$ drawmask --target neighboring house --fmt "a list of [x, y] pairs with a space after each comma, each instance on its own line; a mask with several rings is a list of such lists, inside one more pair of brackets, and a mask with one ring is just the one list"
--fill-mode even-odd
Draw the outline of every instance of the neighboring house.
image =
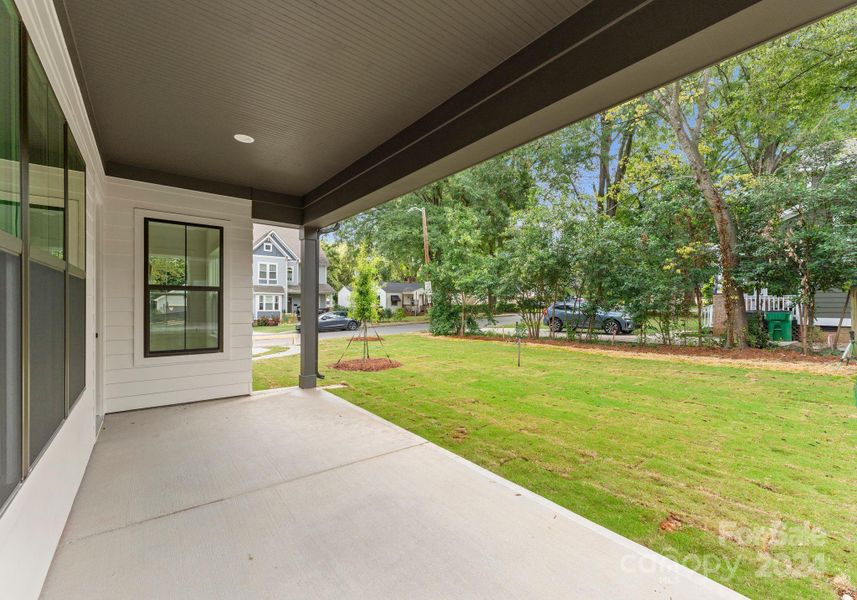
[[[838, 326], [847, 297], [847, 291], [830, 290], [817, 293], [815, 297], [815, 312], [814, 325], [823, 328], [834, 328]], [[767, 294], [767, 290], [763, 289], [758, 298], [753, 294], [748, 293], [744, 295], [745, 307], [748, 313], [776, 311], [791, 311], [796, 321], [800, 321], [800, 308], [795, 302], [795, 296], [773, 296]], [[722, 294], [716, 292], [713, 305], [707, 307], [704, 319], [704, 325], [712, 327], [717, 335], [725, 330], [726, 316]], [[842, 323], [843, 328], [851, 328], [850, 311], [846, 311]]]
[[[394, 310], [402, 308], [409, 314], [420, 314], [427, 308], [427, 298], [423, 284], [419, 283], [397, 282], [381, 282], [377, 290], [378, 302], [381, 308]], [[343, 307], [349, 308], [351, 304], [351, 289], [348, 285], [338, 291], [338, 304]]]
[[[300, 243], [298, 229], [260, 225], [256, 224], [254, 228], [253, 259], [253, 318], [278, 315], [284, 312], [293, 313], [300, 313], [301, 301], [300, 267]], [[334, 290], [327, 282], [328, 260], [322, 251], [319, 262], [319, 308], [327, 308], [331, 306]]]

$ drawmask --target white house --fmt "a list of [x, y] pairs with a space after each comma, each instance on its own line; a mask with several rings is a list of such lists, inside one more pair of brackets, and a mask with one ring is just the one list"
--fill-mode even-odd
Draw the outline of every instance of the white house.
[[[284, 312], [299, 314], [301, 303], [300, 266], [300, 243], [298, 229], [255, 224], [253, 229], [254, 233], [253, 252], [253, 317], [278, 315]], [[319, 308], [331, 308], [334, 290], [327, 282], [328, 261], [323, 251], [319, 250]]]
[[[377, 290], [378, 303], [381, 308], [395, 310], [401, 308], [409, 314], [420, 314], [427, 308], [427, 296], [423, 284], [407, 282], [381, 282]], [[351, 286], [345, 286], [337, 293], [338, 305], [347, 308], [351, 306]]]

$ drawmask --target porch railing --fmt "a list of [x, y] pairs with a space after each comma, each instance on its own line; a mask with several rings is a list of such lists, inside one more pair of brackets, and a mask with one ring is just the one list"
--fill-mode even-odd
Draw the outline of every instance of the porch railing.
[[794, 312], [796, 305], [794, 296], [758, 296], [745, 294], [745, 308], [748, 313], [753, 313], [759, 311], [763, 312], [776, 311], [790, 311]]
[[[795, 301], [795, 296], [773, 296], [763, 295], [758, 297], [745, 294], [745, 309], [748, 314], [753, 314], [760, 310], [761, 312], [780, 311], [790, 311], [799, 321], [799, 306]], [[703, 308], [703, 327], [709, 328], [713, 327], [714, 317], [714, 305], [709, 305]]]

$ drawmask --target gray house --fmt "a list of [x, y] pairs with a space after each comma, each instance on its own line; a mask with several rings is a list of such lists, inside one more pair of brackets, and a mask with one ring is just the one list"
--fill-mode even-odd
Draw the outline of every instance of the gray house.
[[[284, 313], [300, 313], [301, 299], [300, 258], [300, 243], [298, 230], [293, 228], [260, 225], [256, 224], [254, 228], [253, 256], [253, 318], [277, 315]], [[331, 306], [334, 290], [327, 282], [327, 272], [328, 262], [324, 253], [320, 250], [319, 265], [319, 308], [326, 309]]]

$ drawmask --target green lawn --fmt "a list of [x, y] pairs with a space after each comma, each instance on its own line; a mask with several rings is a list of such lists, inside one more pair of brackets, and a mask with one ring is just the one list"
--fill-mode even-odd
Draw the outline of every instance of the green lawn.
[[[510, 344], [435, 338], [418, 335], [386, 336], [385, 345], [402, 368], [374, 373], [339, 372], [327, 368], [340, 355], [348, 340], [323, 340], [320, 363], [329, 383], [349, 384], [332, 392], [591, 519], [754, 598], [834, 598], [836, 586], [857, 584], [857, 410], [854, 405], [853, 378], [661, 360], [628, 358], [543, 347], [525, 347], [522, 368], [515, 367], [515, 347]], [[298, 356], [254, 362], [254, 389], [294, 385], [297, 377]], [[659, 525], [672, 514], [678, 530], [665, 532]]]
[[279, 325], [273, 326], [253, 326], [253, 333], [268, 333], [275, 334], [273, 333], [291, 332], [295, 331], [296, 323], [280, 323]]
[[265, 356], [282, 352], [287, 351], [289, 347], [281, 346], [272, 346], [262, 352], [253, 355], [254, 358], [259, 357]]
[[388, 319], [379, 321], [376, 325], [380, 326], [401, 323], [426, 323], [430, 321], [427, 315], [408, 315], [403, 318], [398, 320], [392, 319]]

